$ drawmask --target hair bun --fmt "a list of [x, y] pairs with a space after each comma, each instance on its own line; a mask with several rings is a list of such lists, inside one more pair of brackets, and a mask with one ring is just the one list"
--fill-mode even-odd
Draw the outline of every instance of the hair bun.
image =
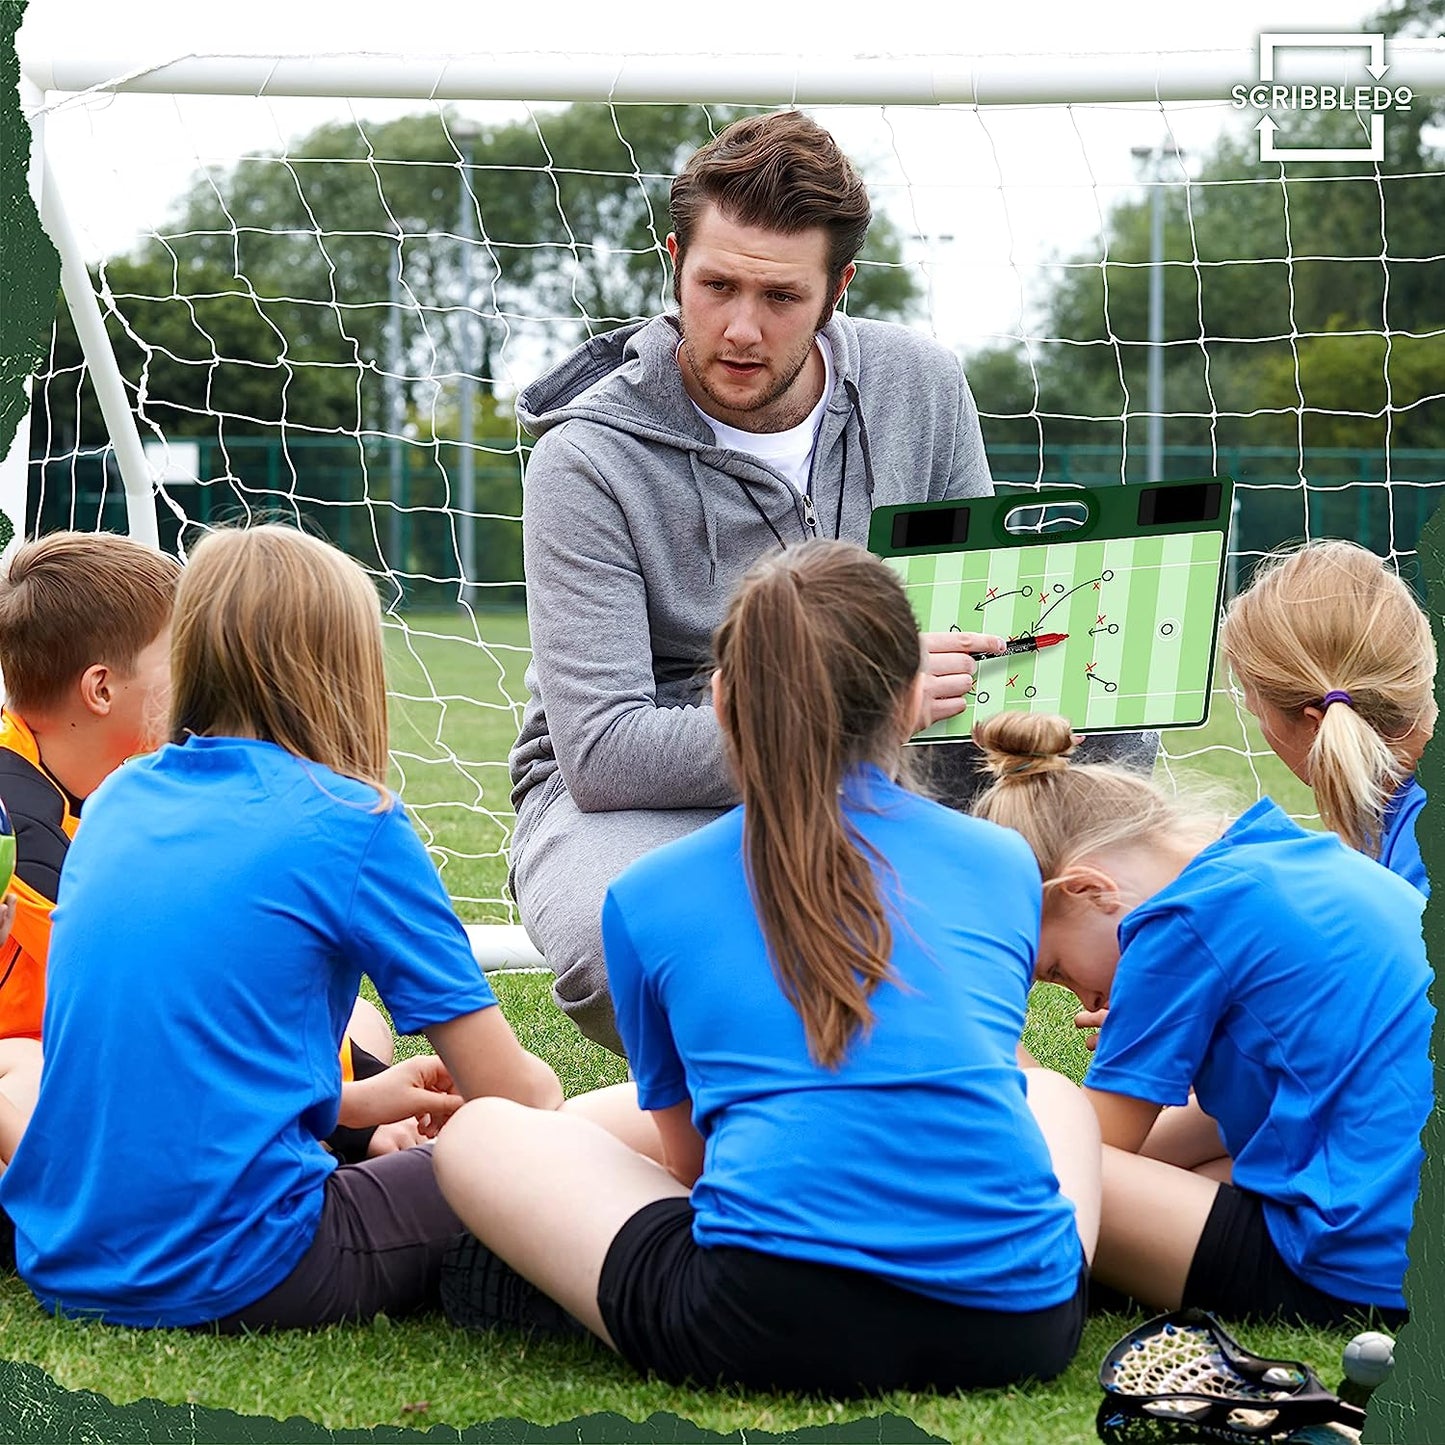
[[972, 738], [983, 754], [983, 767], [999, 781], [1065, 769], [1079, 740], [1068, 719], [1061, 716], [1020, 712], [1002, 712], [980, 721], [972, 728]]

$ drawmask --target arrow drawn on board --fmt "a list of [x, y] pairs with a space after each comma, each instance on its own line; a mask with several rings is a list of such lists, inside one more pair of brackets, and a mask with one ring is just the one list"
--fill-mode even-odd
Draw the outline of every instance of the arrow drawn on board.
[[1113, 573], [1107, 572], [1099, 576], [1080, 583], [1057, 596], [1044, 610], [1038, 619], [1028, 631], [1037, 632], [1045, 618], [1059, 605], [1075, 592], [1094, 585], [1098, 582], [1111, 579]]
[[1022, 588], [1000, 594], [991, 588], [984, 600], [974, 605], [974, 611], [981, 611], [990, 603], [1014, 595], [1031, 596], [1033, 592], [1032, 585], [1026, 585]]

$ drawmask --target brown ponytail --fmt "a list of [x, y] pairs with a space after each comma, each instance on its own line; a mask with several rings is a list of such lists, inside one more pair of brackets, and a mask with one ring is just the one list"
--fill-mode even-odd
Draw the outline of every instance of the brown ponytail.
[[780, 985], [801, 1016], [812, 1058], [836, 1068], [856, 1031], [872, 1026], [871, 993], [890, 973], [892, 932], [874, 870], [883, 861], [843, 817], [839, 788], [848, 769], [869, 760], [894, 773], [914, 719], [904, 715], [920, 665], [920, 644], [915, 619], [899, 580], [885, 564], [851, 543], [814, 540], [757, 563], [745, 578], [714, 641], [722, 680], [717, 709], [745, 807], [744, 856], [751, 893]]

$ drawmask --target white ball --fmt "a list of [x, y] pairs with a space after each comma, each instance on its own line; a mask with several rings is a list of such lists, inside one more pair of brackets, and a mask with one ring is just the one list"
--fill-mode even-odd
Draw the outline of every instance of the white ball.
[[1346, 1377], [1354, 1383], [1370, 1387], [1378, 1386], [1389, 1374], [1394, 1364], [1394, 1340], [1386, 1334], [1371, 1331], [1359, 1334], [1348, 1343], [1343, 1352], [1343, 1369]]

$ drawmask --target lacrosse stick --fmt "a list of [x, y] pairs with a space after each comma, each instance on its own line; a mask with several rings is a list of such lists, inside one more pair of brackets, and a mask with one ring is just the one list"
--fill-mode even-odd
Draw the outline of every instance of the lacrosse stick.
[[1364, 1421], [1364, 1410], [1339, 1400], [1304, 1363], [1260, 1357], [1241, 1348], [1206, 1311], [1186, 1310], [1156, 1317], [1120, 1340], [1109, 1352], [1100, 1368], [1100, 1383], [1106, 1394], [1095, 1421], [1099, 1439], [1109, 1445], [1227, 1441], [1243, 1445], [1282, 1441], [1304, 1427], [1334, 1423], [1358, 1432]]

